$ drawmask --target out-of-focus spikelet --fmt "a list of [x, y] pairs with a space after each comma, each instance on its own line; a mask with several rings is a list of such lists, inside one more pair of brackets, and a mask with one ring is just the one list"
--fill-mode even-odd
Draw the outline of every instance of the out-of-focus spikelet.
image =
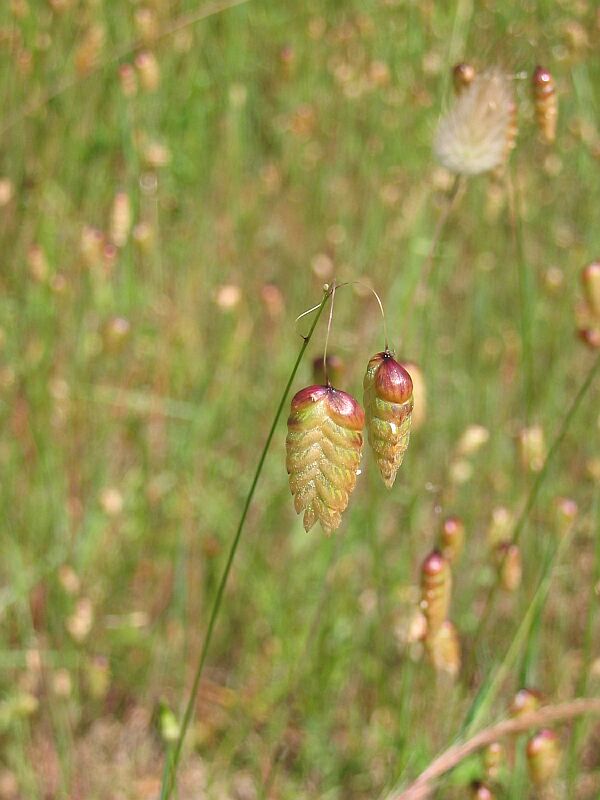
[[432, 664], [437, 671], [445, 672], [453, 677], [457, 676], [460, 670], [461, 662], [461, 657], [460, 642], [457, 630], [454, 624], [448, 620], [444, 620], [436, 632], [432, 635], [426, 634], [425, 641], [425, 647]]
[[370, 358], [364, 380], [364, 402], [369, 443], [372, 449], [383, 480], [387, 487], [391, 489], [409, 443], [411, 419], [413, 404], [413, 384], [409, 373], [394, 359], [389, 351], [383, 351]]
[[528, 742], [526, 750], [529, 771], [532, 782], [537, 786], [542, 786], [552, 780], [556, 775], [560, 766], [560, 750], [558, 736], [553, 730], [543, 729], [534, 735]]
[[471, 800], [495, 800], [495, 796], [490, 788], [485, 784], [481, 782], [477, 781], [471, 785]]
[[506, 753], [504, 745], [500, 742], [493, 742], [485, 747], [482, 753], [482, 759], [485, 772], [487, 778], [493, 781], [497, 779], [501, 770], [504, 765], [506, 757]]
[[350, 495], [354, 488], [363, 445], [364, 411], [355, 399], [348, 394], [328, 386], [313, 385], [299, 391], [292, 400], [286, 441], [287, 455], [286, 465], [296, 513], [304, 512], [304, 526], [307, 532], [318, 520], [327, 535], [338, 528]]
[[593, 262], [585, 267], [582, 271], [582, 282], [587, 306], [591, 315], [600, 321], [600, 262]]
[[510, 705], [509, 712], [512, 717], [517, 717], [534, 712], [539, 709], [542, 703], [542, 699], [540, 694], [537, 690], [528, 688], [522, 688], [517, 692]]
[[132, 213], [129, 195], [123, 191], [118, 191], [115, 196], [111, 212], [110, 237], [113, 244], [117, 247], [122, 248], [126, 245], [132, 225]]
[[450, 110], [439, 122], [435, 138], [434, 149], [436, 156], [442, 165], [456, 174], [473, 175], [493, 170], [504, 163], [514, 137], [515, 100], [510, 80], [498, 69], [492, 69], [474, 77], [471, 83], [456, 99]]
[[105, 40], [105, 27], [99, 24], [91, 26], [87, 32], [75, 52], [74, 59], [76, 71], [81, 75], [87, 75], [97, 64], [103, 49]]
[[537, 66], [533, 74], [532, 83], [537, 123], [543, 139], [549, 144], [555, 142], [558, 113], [558, 105], [555, 82], [550, 72], [543, 67]]
[[464, 62], [460, 62], [453, 67], [452, 74], [454, 91], [458, 95], [462, 94], [462, 92], [470, 86], [475, 78], [476, 74], [475, 68], [471, 64]]
[[495, 553], [498, 566], [498, 572], [501, 586], [507, 591], [512, 592], [517, 590], [521, 584], [522, 572], [522, 562], [520, 548], [515, 543], [505, 542], [498, 545]]
[[421, 608], [427, 621], [427, 637], [433, 637], [438, 631], [448, 615], [451, 591], [451, 575], [449, 563], [438, 550], [434, 550], [425, 559], [421, 568]]
[[459, 559], [462, 552], [464, 544], [465, 530], [464, 524], [462, 520], [455, 516], [449, 516], [443, 522], [440, 537], [441, 550], [445, 558], [451, 563]]

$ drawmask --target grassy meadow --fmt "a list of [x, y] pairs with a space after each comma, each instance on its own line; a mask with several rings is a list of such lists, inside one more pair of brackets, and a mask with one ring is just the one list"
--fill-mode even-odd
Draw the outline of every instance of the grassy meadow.
[[[177, 737], [213, 601], [268, 428], [312, 317], [296, 317], [322, 300], [324, 283], [359, 281], [337, 291], [328, 348], [346, 363], [340, 387], [360, 399], [366, 363], [385, 346], [380, 313], [369, 286], [382, 296], [392, 346], [400, 357], [418, 365], [426, 387], [426, 404], [393, 489], [385, 489], [369, 451], [340, 529], [328, 539], [317, 526], [307, 535], [294, 511], [285, 468], [285, 405], [251, 505], [212, 640], [178, 774], [178, 798], [390, 800], [456, 739], [503, 719], [517, 689], [534, 687], [548, 705], [599, 694], [600, 676], [598, 600], [600, 575], [600, 375], [584, 385], [597, 355], [577, 337], [582, 268], [600, 254], [600, 18], [593, 2], [412, 2], [408, 0], [249, 0], [235, 4], [176, 0], [4, 0], [0, 5], [0, 770], [0, 800], [148, 800], [159, 797], [164, 758]], [[438, 119], [452, 101], [451, 68], [462, 58], [515, 75], [520, 134], [505, 171], [456, 181], [433, 159], [432, 142]], [[495, 798], [597, 798], [600, 794], [600, 721], [587, 715], [557, 728], [562, 756], [556, 778], [545, 788], [531, 787], [522, 737], [507, 743], [508, 760], [491, 782]], [[453, 571], [451, 617], [460, 635], [463, 663], [455, 678], [432, 669], [419, 638], [419, 570], [450, 514], [464, 521], [467, 543]], [[535, 124], [529, 77], [538, 62], [553, 72], [560, 102], [556, 144], [543, 144]], [[499, 586], [492, 541], [512, 536], [517, 525], [524, 577], [511, 592]], [[433, 797], [466, 798], [485, 768], [476, 754], [441, 781]], [[292, 393], [313, 382], [311, 364], [326, 345], [327, 306], [292, 384]]]

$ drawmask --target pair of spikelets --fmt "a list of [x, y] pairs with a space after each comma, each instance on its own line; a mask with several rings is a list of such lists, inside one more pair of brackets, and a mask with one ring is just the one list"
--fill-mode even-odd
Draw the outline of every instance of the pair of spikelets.
[[303, 523], [307, 532], [318, 520], [327, 535], [339, 527], [343, 511], [355, 486], [363, 448], [363, 430], [366, 424], [369, 442], [384, 482], [388, 488], [392, 486], [408, 445], [413, 404], [413, 387], [410, 375], [387, 350], [374, 355], [368, 364], [364, 380], [364, 410], [352, 396], [329, 385], [313, 385], [300, 390], [292, 399], [286, 443], [287, 455], [286, 464], [296, 513], [304, 512]]

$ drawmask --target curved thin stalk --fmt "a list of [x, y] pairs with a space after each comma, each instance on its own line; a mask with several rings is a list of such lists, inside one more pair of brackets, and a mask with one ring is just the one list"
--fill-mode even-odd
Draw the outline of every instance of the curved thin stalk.
[[301, 347], [281, 397], [255, 471], [242, 511], [236, 532], [231, 544], [227, 560], [217, 589], [194, 677], [190, 694], [185, 710], [177, 740], [173, 748], [168, 755], [163, 773], [160, 800], [168, 800], [173, 790], [184, 740], [192, 717], [205, 664], [215, 625], [222, 603], [224, 592], [248, 513], [266, 458], [273, 437], [290, 389], [305, 352], [324, 308], [331, 294], [331, 290], [327, 286], [321, 303], [317, 306], [315, 317]]
[[[536, 501], [540, 490], [547, 476], [549, 469], [565, 438], [571, 423], [600, 368], [600, 355], [598, 355], [592, 365], [564, 417], [558, 432], [549, 450], [542, 467], [531, 487], [524, 506], [513, 530], [512, 543], [518, 543], [526, 523]], [[475, 632], [473, 650], [484, 631], [490, 616], [498, 589], [499, 584], [497, 580], [490, 589], [486, 602], [483, 615]]]
[[481, 731], [467, 741], [453, 745], [432, 762], [427, 768], [409, 787], [397, 794], [390, 795], [389, 800], [425, 800], [432, 792], [434, 782], [456, 766], [463, 760], [481, 748], [504, 737], [520, 733], [532, 728], [545, 727], [551, 724], [563, 722], [587, 714], [600, 714], [600, 698], [580, 698], [568, 702], [543, 708], [536, 712], [503, 721]]

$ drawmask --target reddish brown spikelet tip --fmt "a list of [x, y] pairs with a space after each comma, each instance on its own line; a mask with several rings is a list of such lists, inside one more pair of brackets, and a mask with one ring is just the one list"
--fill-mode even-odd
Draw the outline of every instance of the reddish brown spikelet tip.
[[596, 328], [582, 328], [578, 330], [578, 336], [589, 348], [595, 350], [600, 348], [600, 327]]
[[378, 354], [371, 359], [370, 363], [379, 362], [379, 368], [376, 373], [375, 386], [378, 396], [382, 399], [394, 403], [403, 403], [407, 401], [412, 397], [413, 389], [413, 385], [411, 377], [407, 370], [400, 364], [388, 352], [383, 352]]
[[586, 302], [590, 313], [600, 321], [600, 262], [594, 262], [586, 266], [582, 271], [582, 281]]
[[453, 83], [456, 94], [459, 94], [473, 82], [476, 74], [475, 68], [470, 63], [462, 62], [455, 65], [452, 71]]
[[465, 532], [464, 524], [461, 519], [455, 516], [450, 516], [445, 519], [442, 526], [441, 535], [441, 547], [444, 557], [451, 562], [456, 561], [460, 555], [463, 549]]
[[509, 712], [512, 717], [517, 717], [532, 713], [539, 709], [542, 704], [542, 698], [541, 693], [534, 689], [528, 688], [522, 688], [517, 692], [510, 705]]
[[560, 751], [558, 735], [554, 731], [547, 729], [543, 729], [534, 735], [529, 741], [526, 749], [529, 772], [534, 785], [541, 786], [551, 781], [557, 774], [560, 764]]
[[491, 790], [488, 786], [481, 782], [474, 782], [471, 786], [471, 800], [494, 800], [494, 795]]
[[424, 559], [422, 566], [422, 574], [425, 576], [436, 576], [444, 573], [448, 569], [448, 564], [442, 553], [438, 550], [434, 550]]

